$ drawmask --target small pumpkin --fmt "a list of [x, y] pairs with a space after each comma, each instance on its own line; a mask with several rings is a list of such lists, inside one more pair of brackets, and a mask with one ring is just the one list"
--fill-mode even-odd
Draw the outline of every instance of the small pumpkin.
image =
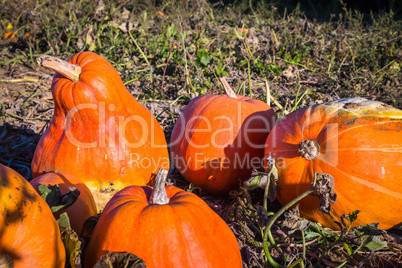
[[[361, 98], [349, 98], [303, 108], [286, 116], [275, 126], [267, 138], [266, 145], [265, 157], [271, 156], [275, 159], [279, 177], [278, 183], [280, 187], [277, 197], [281, 204], [286, 204], [310, 188], [315, 172], [331, 175], [334, 179], [334, 187], [337, 200], [332, 206], [332, 214], [338, 222], [341, 216], [357, 210], [361, 210], [353, 226], [371, 223], [379, 223], [379, 228], [387, 229], [400, 225], [402, 217], [402, 189], [400, 185], [402, 150], [402, 111], [376, 101], [371, 101]], [[329, 216], [319, 211], [319, 201], [316, 197], [310, 196], [300, 201], [300, 211], [302, 216], [310, 220], [320, 222], [323, 226], [335, 229], [340, 229]]]
[[270, 130], [277, 119], [273, 110], [264, 102], [235, 94], [223, 78], [222, 83], [224, 84], [227, 95], [202, 95], [192, 100], [186, 107], [177, 121], [172, 132], [170, 145], [172, 161], [179, 172], [190, 182], [198, 186], [203, 190], [209, 193], [218, 195], [225, 194], [238, 187], [240, 183], [249, 177], [253, 168], [259, 169], [263, 166], [262, 161], [264, 153], [264, 144]]
[[147, 267], [192, 267], [242, 267], [242, 261], [238, 244], [234, 234], [222, 219], [201, 199], [195, 195], [173, 186], [164, 187], [167, 172], [163, 170], [157, 176], [154, 188], [148, 187], [130, 186], [120, 191], [109, 201], [99, 219], [85, 253], [85, 265], [92, 267], [102, 255], [111, 252], [126, 252], [131, 253], [143, 259]]
[[114, 193], [128, 185], [145, 185], [152, 184], [151, 178], [156, 174], [159, 167], [169, 168], [169, 159], [164, 132], [155, 118], [148, 109], [141, 105], [125, 87], [118, 73], [103, 57], [91, 52], [80, 52], [66, 61], [49, 56], [38, 57], [38, 64], [56, 71], [51, 88], [54, 101], [54, 114], [49, 126], [37, 145], [32, 162], [32, 172], [34, 177], [51, 172], [64, 172], [79, 178], [89, 187], [97, 203], [97, 207], [100, 211]]
[[10, 168], [0, 164], [0, 256], [13, 262], [14, 267], [64, 267], [65, 261], [65, 251], [63, 243], [61, 239], [58, 225], [49, 208], [45, 201], [40, 197], [32, 186], [19, 174]]
[[70, 191], [69, 187], [75, 187], [80, 193], [78, 198], [73, 205], [64, 210], [54, 213], [55, 218], [58, 219], [62, 213], [67, 212], [70, 222], [72, 228], [77, 234], [81, 234], [84, 222], [90, 217], [97, 215], [97, 211], [95, 202], [93, 197], [90, 191], [86, 185], [79, 179], [69, 174], [65, 173], [47, 173], [38, 177], [37, 177], [30, 181], [31, 184], [39, 194], [38, 189], [40, 185], [44, 184], [48, 185], [58, 185], [62, 195], [66, 194]]

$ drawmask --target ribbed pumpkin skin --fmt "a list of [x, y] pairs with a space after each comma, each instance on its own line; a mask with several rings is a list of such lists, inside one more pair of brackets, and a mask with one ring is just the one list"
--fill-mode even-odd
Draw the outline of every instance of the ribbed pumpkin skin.
[[83, 224], [85, 220], [92, 216], [96, 216], [97, 212], [96, 205], [93, 197], [90, 191], [86, 185], [79, 179], [71, 175], [64, 173], [47, 173], [38, 177], [37, 177], [30, 181], [30, 183], [38, 192], [38, 187], [43, 184], [50, 185], [58, 185], [62, 194], [66, 194], [70, 192], [69, 187], [75, 187], [80, 193], [79, 197], [73, 205], [66, 209], [61, 211], [54, 214], [55, 218], [58, 219], [62, 213], [67, 212], [70, 222], [72, 228], [80, 235], [82, 230]]
[[[55, 107], [54, 114], [50, 125], [42, 137], [36, 149], [32, 163], [32, 171], [34, 177], [50, 172], [64, 172], [82, 179], [92, 191], [99, 189], [114, 192], [129, 185], [146, 185], [150, 183], [151, 177], [160, 168], [169, 168], [169, 161], [166, 141], [163, 130], [150, 111], [136, 101], [134, 97], [126, 89], [117, 71], [102, 57], [90, 52], [82, 52], [73, 56], [67, 62], [81, 66], [81, 74], [78, 81], [74, 82], [58, 73], [55, 74], [52, 85], [52, 91]], [[97, 196], [93, 193], [97, 203]]]
[[15, 267], [64, 267], [65, 259], [65, 250], [61, 239], [58, 225], [55, 220], [50, 209], [44, 200], [40, 197], [32, 186], [22, 176], [12, 169], [0, 164], [0, 253], [5, 253], [13, 260]]
[[150, 205], [148, 201], [152, 191], [152, 187], [144, 187], [132, 186], [124, 189], [117, 193], [108, 203], [97, 224], [85, 253], [85, 266], [92, 268], [100, 256], [108, 252], [119, 252], [124, 251], [132, 253], [144, 260], [147, 267], [184, 267], [192, 268], [201, 267], [242, 267], [242, 261], [237, 241], [233, 233], [223, 220], [201, 199], [193, 194], [172, 186], [166, 188], [167, 195], [170, 199], [170, 203], [163, 205]]
[[[387, 106], [379, 102], [370, 101], [360, 98], [352, 98], [303, 108], [292, 113], [281, 120], [274, 128], [267, 139], [265, 157], [271, 156], [276, 159], [276, 163], [279, 173], [279, 184], [280, 188], [277, 198], [284, 205], [305, 191], [309, 189], [314, 176], [314, 172], [330, 174], [335, 180], [335, 192], [338, 198], [335, 204], [331, 204], [335, 219], [339, 221], [341, 215], [350, 213], [355, 210], [362, 210], [353, 226], [366, 224], [375, 222], [379, 223], [379, 228], [388, 229], [400, 224], [402, 220], [402, 188], [400, 182], [402, 171], [402, 111]], [[330, 228], [339, 229], [332, 219], [320, 212], [318, 208], [319, 202], [318, 198], [310, 196], [300, 201], [300, 211], [302, 216], [313, 221], [317, 221]], [[305, 160], [298, 151], [298, 143], [308, 139], [315, 139], [321, 147], [321, 152], [316, 160]]]
[[[276, 116], [271, 107], [261, 101], [238, 95], [237, 99], [222, 95], [203, 95], [194, 99], [189, 103], [176, 123], [172, 132], [170, 145], [172, 161], [180, 173], [190, 182], [198, 186], [203, 190], [212, 194], [225, 194], [239, 186], [240, 182], [249, 178], [253, 167], [259, 167], [264, 153], [264, 144], [270, 130], [276, 120]], [[204, 148], [196, 148], [200, 146]]]

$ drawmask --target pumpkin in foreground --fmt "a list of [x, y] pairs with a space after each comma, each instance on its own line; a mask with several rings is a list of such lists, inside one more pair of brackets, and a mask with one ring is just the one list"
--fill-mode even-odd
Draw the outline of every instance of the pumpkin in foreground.
[[253, 168], [259, 169], [263, 166], [262, 159], [264, 155], [264, 144], [269, 132], [276, 120], [276, 116], [273, 110], [264, 102], [235, 94], [223, 78], [223, 81], [227, 95], [202, 95], [192, 100], [184, 110], [173, 129], [170, 144], [172, 161], [179, 172], [190, 182], [198, 186], [203, 190], [212, 194], [226, 194], [231, 190], [236, 189], [242, 181], [249, 178]]
[[86, 185], [79, 179], [69, 174], [63, 173], [47, 173], [38, 177], [37, 177], [30, 181], [30, 183], [35, 189], [37, 192], [40, 185], [45, 184], [48, 186], [52, 185], [58, 185], [62, 195], [66, 194], [70, 191], [69, 187], [75, 187], [80, 193], [79, 197], [71, 206], [64, 210], [54, 213], [55, 218], [58, 219], [62, 213], [67, 212], [70, 222], [72, 228], [76, 233], [80, 235], [82, 231], [83, 225], [86, 219], [92, 216], [96, 216], [97, 212], [96, 205], [93, 197], [90, 191]]
[[7, 258], [13, 262], [14, 267], [64, 267], [65, 259], [65, 251], [63, 243], [60, 236], [58, 225], [50, 209], [44, 200], [40, 197], [32, 186], [22, 176], [12, 169], [0, 164], [0, 254], [5, 262]]
[[103, 57], [91, 52], [81, 52], [70, 58], [67, 62], [50, 56], [43, 56], [38, 58], [39, 65], [44, 66], [56, 71], [51, 88], [54, 101], [54, 114], [49, 126], [37, 145], [32, 164], [32, 172], [34, 177], [51, 172], [64, 172], [82, 179], [90, 189], [100, 211], [115, 192], [129, 185], [147, 185], [151, 183], [151, 178], [155, 176], [159, 167], [169, 167], [169, 161], [166, 140], [162, 129], [157, 121], [147, 108], [141, 105], [125, 87], [118, 73]]
[[99, 219], [85, 253], [85, 266], [92, 267], [102, 255], [111, 252], [129, 252], [143, 259], [148, 267], [192, 267], [242, 267], [242, 261], [238, 244], [234, 234], [222, 219], [201, 199], [193, 194], [172, 186], [164, 187], [164, 182], [167, 172], [163, 170], [158, 173], [154, 188], [148, 187], [130, 186], [118, 192], [108, 203]]
[[[402, 221], [402, 188], [400, 182], [402, 171], [402, 111], [391, 107], [379, 102], [358, 98], [349, 98], [312, 106], [300, 109], [286, 116], [274, 127], [267, 139], [265, 157], [271, 156], [275, 159], [279, 177], [278, 183], [280, 187], [277, 197], [281, 204], [286, 204], [310, 188], [315, 172], [330, 174], [334, 179], [334, 185], [337, 201], [332, 206], [332, 214], [338, 222], [341, 216], [357, 210], [361, 210], [353, 226], [379, 222], [379, 228], [388, 229], [399, 225]], [[340, 229], [329, 216], [319, 211], [319, 201], [316, 197], [310, 196], [300, 201], [300, 211], [302, 216], [310, 220], [320, 222], [323, 226], [335, 229]]]

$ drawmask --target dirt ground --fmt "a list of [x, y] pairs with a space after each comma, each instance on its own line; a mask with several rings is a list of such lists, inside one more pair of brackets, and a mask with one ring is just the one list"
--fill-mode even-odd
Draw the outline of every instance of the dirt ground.
[[[30, 173], [30, 165], [36, 145], [41, 135], [47, 126], [53, 114], [53, 102], [50, 89], [53, 72], [43, 69], [37, 70], [21, 65], [16, 65], [11, 68], [0, 68], [0, 80], [13, 80], [14, 82], [0, 82], [0, 102], [2, 106], [0, 123], [1, 127], [0, 136], [0, 159], [1, 163], [12, 167], [29, 180], [33, 177]], [[402, 230], [395, 229], [388, 232], [382, 239], [388, 242], [388, 246], [397, 250], [384, 250], [376, 252], [360, 251], [353, 256], [344, 267], [402, 267]], [[238, 239], [244, 262], [244, 267], [264, 267], [264, 252], [260, 246], [252, 245], [242, 231], [239, 222], [227, 222]], [[171, 105], [171, 102], [157, 101], [159, 102], [146, 102], [142, 103], [155, 115], [160, 115], [159, 119], [169, 139], [172, 128], [172, 124], [185, 106], [184, 104]], [[224, 219], [228, 219], [228, 211], [235, 205], [235, 197], [215, 197], [195, 189], [195, 193], [199, 195], [208, 205]], [[297, 237], [288, 236], [289, 230], [280, 229], [276, 224], [273, 229], [274, 238], [280, 238], [282, 242], [279, 246], [283, 253], [294, 258], [302, 254], [301, 244], [292, 243]], [[343, 261], [349, 256], [342, 246], [338, 245], [333, 248], [322, 262], [325, 267], [334, 267]], [[314, 243], [318, 239], [313, 239], [307, 243], [306, 254], [308, 262], [306, 264], [307, 268], [318, 260], [322, 249]], [[177, 186], [184, 189], [189, 188], [189, 183], [176, 171], [171, 174], [170, 180]], [[263, 192], [257, 190], [251, 194], [252, 204], [258, 204], [263, 197]], [[130, 91], [135, 94], [137, 84], [131, 86]], [[273, 258], [280, 258], [277, 252], [272, 251]], [[279, 210], [280, 204], [275, 202], [272, 206]], [[17, 81], [29, 78], [32, 81]], [[331, 100], [331, 97], [325, 97], [325, 100]], [[256, 235], [251, 231], [248, 235]]]

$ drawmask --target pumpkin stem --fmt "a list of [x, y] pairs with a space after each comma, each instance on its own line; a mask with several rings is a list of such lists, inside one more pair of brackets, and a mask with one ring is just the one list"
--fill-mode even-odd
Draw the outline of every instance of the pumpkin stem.
[[149, 202], [149, 204], [156, 204], [161, 205], [168, 204], [169, 202], [169, 198], [168, 198], [166, 193], [165, 184], [167, 176], [167, 171], [163, 169], [159, 169], [159, 170], [155, 179], [155, 183]]
[[81, 73], [81, 67], [79, 66], [57, 58], [52, 56], [47, 55], [43, 55], [37, 58], [37, 63], [41, 66], [49, 68], [52, 70], [57, 72], [76, 83], [77, 79], [78, 80]]
[[10, 268], [14, 267], [14, 263], [12, 257], [6, 253], [0, 253], [0, 266], [6, 268]]
[[320, 154], [320, 146], [316, 140], [312, 139], [308, 139], [301, 142], [300, 142], [298, 147], [298, 151], [301, 155], [301, 156], [307, 160], [315, 160]]
[[236, 95], [229, 85], [224, 77], [222, 77], [220, 78], [220, 82], [221, 82], [228, 97], [234, 98], [237, 99], [237, 96]]

